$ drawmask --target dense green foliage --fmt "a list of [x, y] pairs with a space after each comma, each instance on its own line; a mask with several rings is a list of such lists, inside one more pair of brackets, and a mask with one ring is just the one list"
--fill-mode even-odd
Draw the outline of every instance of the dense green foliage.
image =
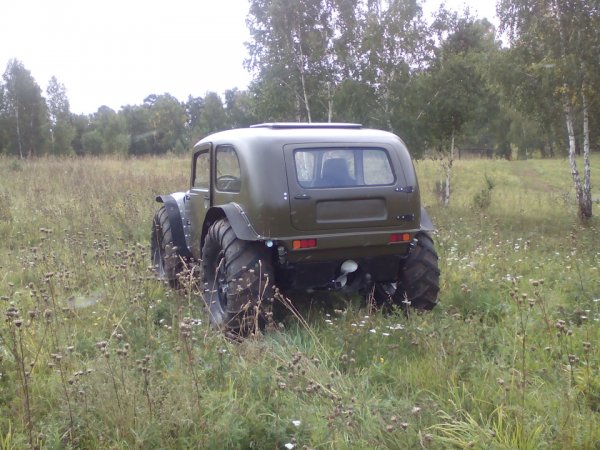
[[[123, 154], [135, 155], [180, 153], [204, 136], [218, 130], [271, 121], [349, 121], [396, 132], [406, 140], [415, 155], [438, 152], [448, 153], [452, 141], [460, 153], [474, 153], [505, 158], [564, 155], [568, 146], [565, 119], [565, 104], [571, 109], [577, 147], [584, 145], [582, 108], [588, 111], [590, 144], [593, 150], [599, 146], [600, 90], [600, 12], [597, 3], [580, 0], [503, 0], [498, 3], [502, 35], [485, 19], [474, 18], [468, 11], [457, 13], [442, 8], [431, 18], [423, 17], [420, 0], [249, 0], [248, 24], [250, 36], [246, 66], [255, 77], [247, 90], [230, 89], [222, 96], [210, 91], [203, 97], [191, 97], [182, 102], [167, 93], [149, 95], [142, 105], [126, 105], [116, 112], [103, 105], [92, 115], [71, 114], [65, 86], [53, 77], [47, 86], [46, 97], [23, 63], [15, 59], [9, 62], [0, 85], [0, 154], [25, 157], [62, 153], [82, 155]], [[502, 47], [500, 40], [509, 37], [509, 47]]]
[[[45, 448], [282, 448], [287, 444], [310, 448], [493, 448], [498, 449], [595, 448], [600, 440], [600, 251], [597, 218], [583, 226], [574, 220], [574, 194], [570, 181], [561, 175], [567, 168], [565, 160], [507, 161], [455, 161], [454, 201], [449, 208], [439, 207], [435, 199], [436, 163], [429, 161], [416, 162], [423, 197], [438, 230], [434, 235], [442, 271], [440, 303], [432, 313], [405, 316], [400, 312], [389, 315], [370, 309], [362, 299], [331, 294], [292, 294], [296, 311], [281, 318], [282, 327], [236, 345], [208, 328], [202, 299], [194, 289], [175, 292], [156, 280], [149, 269], [149, 235], [155, 195], [186, 186], [190, 159], [40, 158], [22, 161], [0, 157], [0, 313], [0, 448]], [[593, 169], [600, 170], [600, 160], [595, 156]]]

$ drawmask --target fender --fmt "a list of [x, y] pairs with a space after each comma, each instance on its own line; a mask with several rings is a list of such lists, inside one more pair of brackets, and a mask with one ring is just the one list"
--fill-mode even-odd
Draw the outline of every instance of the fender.
[[156, 197], [156, 201], [164, 204], [168, 217], [171, 228], [174, 243], [177, 248], [177, 251], [179, 255], [185, 258], [192, 258], [192, 255], [186, 243], [182, 217], [178, 203], [174, 195], [160, 195]]
[[241, 240], [254, 241], [264, 239], [264, 237], [260, 236], [253, 227], [243, 209], [239, 204], [233, 202], [227, 204], [211, 207], [208, 211], [203, 226], [201, 242], [201, 248], [203, 248], [205, 237], [211, 224], [220, 219], [226, 218], [230, 223], [237, 238]]
[[420, 228], [421, 231], [435, 231], [435, 228], [428, 214], [425, 209], [426, 208], [421, 207], [421, 211]]

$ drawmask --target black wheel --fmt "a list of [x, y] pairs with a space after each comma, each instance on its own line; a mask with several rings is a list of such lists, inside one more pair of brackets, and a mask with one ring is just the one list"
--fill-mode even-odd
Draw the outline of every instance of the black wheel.
[[170, 225], [166, 209], [163, 205], [156, 213], [153, 219], [153, 223], [151, 233], [151, 258], [154, 269], [157, 276], [160, 280], [167, 281], [173, 287], [177, 285], [177, 275], [182, 271], [183, 263], [174, 244]]
[[208, 231], [203, 248], [202, 259], [204, 278], [206, 289], [204, 297], [209, 313], [209, 321], [215, 327], [237, 335], [245, 335], [257, 331], [264, 326], [267, 317], [271, 312], [273, 297], [273, 280], [274, 275], [271, 256], [268, 249], [263, 243], [239, 240], [236, 236], [229, 222], [224, 218], [213, 223]]
[[431, 238], [426, 232], [417, 233], [415, 246], [407, 258], [400, 273], [398, 283], [375, 283], [373, 290], [373, 298], [378, 306], [386, 306], [396, 305], [405, 309], [409, 307], [422, 310], [432, 310], [438, 302], [439, 283], [440, 271], [438, 265], [438, 257]]

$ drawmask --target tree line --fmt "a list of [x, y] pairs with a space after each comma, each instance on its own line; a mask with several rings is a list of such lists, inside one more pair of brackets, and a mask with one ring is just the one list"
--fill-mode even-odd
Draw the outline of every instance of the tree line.
[[209, 92], [203, 97], [189, 97], [184, 103], [167, 93], [147, 96], [142, 105], [127, 105], [116, 111], [103, 105], [93, 114], [71, 114], [65, 86], [52, 76], [44, 93], [21, 61], [14, 59], [8, 63], [0, 89], [0, 154], [26, 158], [47, 155], [150, 155], [185, 152], [199, 139], [207, 134], [227, 128], [245, 126], [256, 120], [249, 115], [248, 92], [232, 89], [225, 92], [225, 102], [217, 93]]
[[498, 0], [501, 27], [497, 31], [488, 20], [472, 16], [467, 10], [460, 12], [440, 8], [432, 18], [424, 18], [420, 0], [251, 0], [247, 23], [251, 34], [245, 66], [254, 77], [247, 90], [230, 89], [222, 97], [214, 92], [180, 101], [167, 93], [149, 95], [141, 105], [127, 105], [116, 111], [102, 105], [93, 115], [71, 114], [66, 87], [53, 76], [44, 93], [23, 63], [15, 58], [8, 63], [0, 85], [0, 153], [24, 158], [42, 155], [99, 155], [106, 154], [139, 155], [187, 151], [195, 141], [214, 131], [268, 121], [346, 121], [389, 130], [401, 135], [417, 157], [429, 153], [448, 155], [468, 153], [507, 158], [564, 155], [599, 146], [600, 138], [598, 131], [600, 79], [600, 8], [597, 1], [577, 0]]

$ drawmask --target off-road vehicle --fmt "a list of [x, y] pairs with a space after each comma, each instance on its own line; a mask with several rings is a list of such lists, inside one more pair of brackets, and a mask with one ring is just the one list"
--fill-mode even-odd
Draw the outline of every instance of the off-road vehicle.
[[262, 322], [276, 291], [345, 289], [370, 293], [372, 301], [427, 310], [435, 306], [439, 289], [438, 258], [428, 232], [434, 228], [421, 203], [416, 174], [408, 151], [402, 140], [392, 133], [364, 128], [359, 124], [271, 123], [215, 133], [201, 140], [194, 146], [189, 190], [156, 197], [163, 205], [154, 216], [151, 239], [151, 258], [158, 276], [173, 284], [186, 265], [194, 262], [202, 267], [200, 274], [211, 324], [230, 332], [245, 333], [250, 327]]

